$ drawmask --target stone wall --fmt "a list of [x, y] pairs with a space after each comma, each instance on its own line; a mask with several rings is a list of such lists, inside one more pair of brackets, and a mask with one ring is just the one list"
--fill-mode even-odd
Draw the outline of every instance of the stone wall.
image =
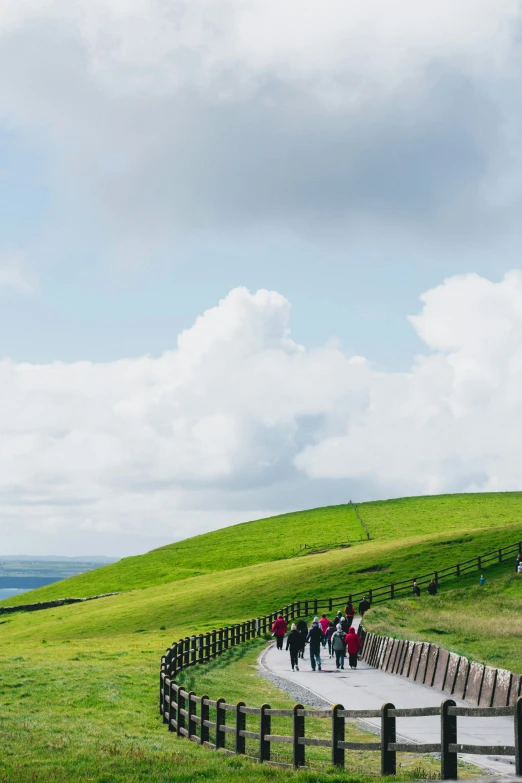
[[71, 604], [93, 600], [120, 594], [116, 592], [81, 598], [66, 598], [24, 605], [10, 606], [0, 606], [0, 614], [4, 614], [22, 611], [36, 611]]
[[401, 640], [365, 633], [361, 657], [370, 665], [436, 689], [480, 707], [502, 707], [514, 705], [518, 697], [522, 695], [522, 677], [503, 669], [498, 669], [473, 662], [434, 644]]

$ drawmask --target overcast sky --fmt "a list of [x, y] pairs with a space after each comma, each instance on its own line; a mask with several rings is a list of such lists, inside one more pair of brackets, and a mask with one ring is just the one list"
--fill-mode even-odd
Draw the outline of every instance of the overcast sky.
[[517, 0], [343, 1], [280, 0], [4, 0], [0, 14], [0, 554], [126, 555], [222, 525], [299, 508], [412, 494], [522, 488], [522, 202], [521, 3]]

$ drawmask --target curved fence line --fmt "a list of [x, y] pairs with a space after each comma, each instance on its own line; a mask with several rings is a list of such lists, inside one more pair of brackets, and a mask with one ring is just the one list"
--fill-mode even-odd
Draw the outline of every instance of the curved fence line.
[[[318, 614], [321, 609], [332, 611], [335, 603], [364, 597], [362, 592], [334, 598], [295, 601], [280, 610], [245, 622], [182, 639], [168, 648], [161, 661], [160, 680], [160, 712], [170, 731], [208, 748], [249, 757], [257, 761], [287, 767], [300, 768], [306, 766], [306, 750], [308, 746], [325, 747], [331, 750], [331, 765], [344, 767], [346, 750], [379, 750], [381, 755], [381, 775], [396, 774], [396, 752], [441, 753], [441, 780], [457, 779], [457, 753], [516, 756], [516, 775], [522, 775], [522, 696], [504, 706], [457, 708], [454, 700], [446, 699], [438, 708], [398, 709], [392, 704], [386, 704], [378, 711], [345, 710], [343, 705], [336, 705], [330, 710], [306, 710], [300, 703], [291, 710], [273, 710], [266, 704], [259, 708], [249, 707], [240, 701], [234, 706], [221, 698], [214, 700], [185, 690], [174, 679], [179, 672], [211, 660], [233, 647], [254, 638], [268, 634], [278, 614], [282, 614], [287, 621]], [[513, 715], [514, 719], [514, 745], [489, 747], [460, 745], [457, 741], [457, 719], [459, 715], [476, 717]], [[423, 745], [398, 743], [396, 739], [396, 717], [441, 715], [441, 742]], [[417, 578], [420, 587], [434, 578], [438, 581], [465, 574], [503, 561], [509, 554], [522, 551], [522, 541]], [[358, 743], [345, 741], [345, 719], [381, 717], [381, 737], [379, 742]], [[411, 592], [411, 579], [364, 591], [372, 604], [392, 599]], [[305, 733], [305, 721], [311, 718], [329, 721], [330, 739], [309, 737]], [[384, 643], [361, 628], [363, 657], [372, 658], [377, 648], [382, 652]], [[385, 658], [379, 658], [387, 662], [405, 660], [405, 643], [387, 639]], [[292, 764], [277, 762], [271, 758], [272, 744], [283, 743], [292, 744]], [[271, 732], [272, 716], [291, 720], [291, 733], [277, 735]], [[246, 750], [253, 741], [257, 747], [256, 756]], [[227, 747], [227, 735], [233, 735], [232, 747]], [[257, 726], [248, 728], [247, 720], [255, 720]], [[438, 647], [437, 661], [441, 655]]]

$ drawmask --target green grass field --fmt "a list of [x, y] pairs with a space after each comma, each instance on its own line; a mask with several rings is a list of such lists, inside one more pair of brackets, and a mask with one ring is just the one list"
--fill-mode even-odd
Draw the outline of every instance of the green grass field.
[[127, 558], [93, 572], [80, 575], [12, 599], [4, 603], [19, 604], [32, 600], [45, 600], [63, 597], [83, 597], [102, 593], [140, 589], [253, 565], [283, 561], [305, 544], [321, 547], [351, 543], [351, 549], [340, 551], [351, 555], [347, 562], [372, 551], [377, 558], [380, 544], [409, 543], [421, 538], [446, 533], [450, 535], [522, 523], [522, 493], [492, 493], [438, 496], [363, 503], [358, 508], [371, 533], [372, 541], [367, 542], [360, 523], [351, 507], [343, 505], [298, 512], [233, 526], [154, 550], [144, 555]]
[[[296, 599], [342, 595], [386, 583], [414, 577], [522, 539], [522, 524], [518, 515], [520, 494], [455, 497], [455, 506], [444, 496], [439, 511], [434, 498], [426, 498], [426, 519], [421, 498], [360, 506], [375, 539], [319, 554], [280, 559], [282, 548], [298, 543], [301, 530], [298, 514], [284, 517], [271, 522], [263, 538], [263, 523], [256, 522], [209, 534], [118, 563], [22, 596], [25, 602], [64, 594], [89, 595], [118, 589], [127, 591], [109, 598], [32, 613], [17, 613], [0, 617], [0, 726], [5, 749], [0, 761], [0, 781], [96, 781], [100, 783], [129, 780], [163, 781], [202, 778], [218, 781], [245, 779], [283, 779], [278, 770], [247, 766], [241, 760], [224, 758], [167, 734], [158, 714], [158, 676], [160, 655], [179, 637], [255, 617]], [[301, 773], [301, 780], [358, 780], [374, 771], [366, 763], [354, 764], [353, 773]], [[281, 697], [251, 673], [248, 685], [253, 706]], [[230, 697], [242, 698], [248, 661], [235, 661]], [[332, 514], [348, 513], [346, 507], [325, 510], [325, 541], [340, 529]], [[488, 580], [509, 578], [510, 562], [487, 570]], [[318, 510], [306, 512], [309, 533], [319, 534]], [[454, 582], [447, 583], [438, 601], [458, 587]], [[226, 671], [220, 670], [225, 681], [205, 686], [225, 689]], [[490, 611], [499, 623], [497, 607]], [[249, 552], [255, 563], [240, 554]], [[189, 552], [199, 551], [197, 562]]]

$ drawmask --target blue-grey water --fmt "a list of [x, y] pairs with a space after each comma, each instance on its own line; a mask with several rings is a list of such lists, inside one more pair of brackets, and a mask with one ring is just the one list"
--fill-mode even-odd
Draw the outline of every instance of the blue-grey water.
[[10, 598], [26, 592], [31, 588], [22, 589], [18, 588], [8, 588], [4, 589], [0, 588], [0, 601]]

